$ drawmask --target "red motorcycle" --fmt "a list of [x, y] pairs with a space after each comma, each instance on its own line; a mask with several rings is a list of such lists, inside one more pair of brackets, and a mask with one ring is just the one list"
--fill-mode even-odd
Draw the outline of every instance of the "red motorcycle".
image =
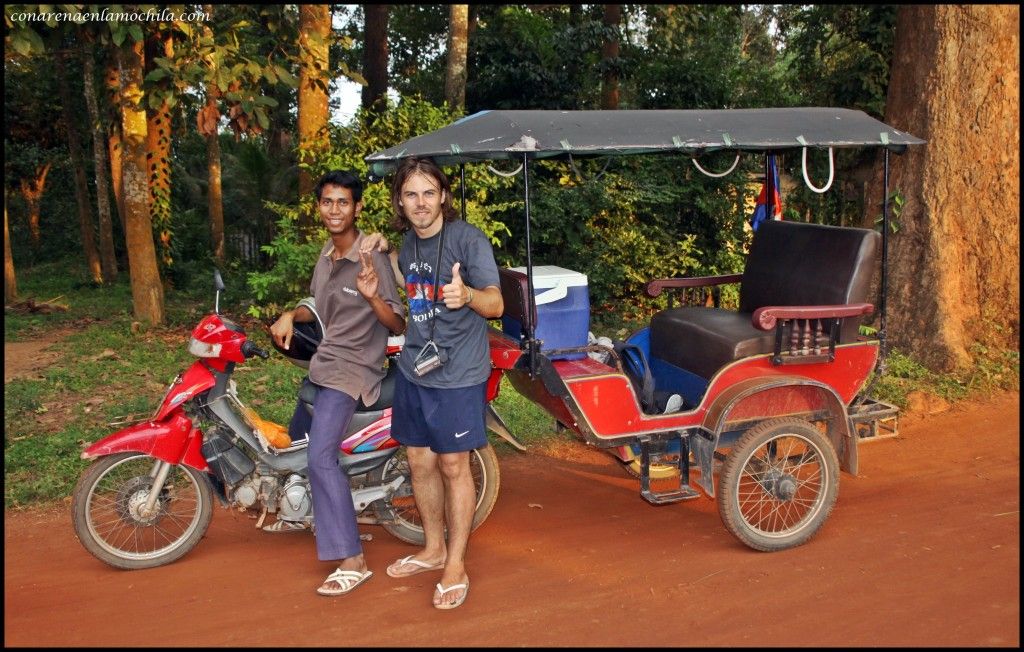
[[[215, 309], [194, 328], [187, 350], [200, 359], [172, 381], [153, 417], [118, 431], [87, 447], [81, 458], [96, 460], [83, 474], [74, 489], [72, 512], [75, 531], [84, 548], [103, 562], [124, 569], [150, 568], [171, 563], [188, 553], [202, 538], [212, 518], [214, 493], [225, 506], [261, 509], [256, 526], [261, 527], [268, 511], [281, 520], [315, 526], [306, 464], [308, 439], [276, 441], [269, 427], [239, 400], [232, 374], [237, 365], [256, 355], [265, 359], [270, 355], [247, 338], [243, 328], [219, 314], [219, 298], [224, 286], [219, 272], [215, 271]], [[388, 347], [389, 365], [378, 402], [370, 406], [360, 405], [339, 448], [339, 465], [349, 478], [359, 523], [378, 524], [401, 540], [422, 546], [424, 535], [412, 494], [411, 478], [403, 450], [390, 434], [393, 387], [401, 345]], [[500, 481], [498, 462], [491, 445], [472, 451], [471, 464], [477, 496], [473, 529], [485, 520], [496, 503]], [[488, 425], [519, 448], [516, 443], [488, 403]], [[298, 397], [311, 415], [315, 385], [306, 382]], [[497, 395], [500, 370], [489, 385], [488, 402]], [[296, 330], [297, 340], [311, 337]]]

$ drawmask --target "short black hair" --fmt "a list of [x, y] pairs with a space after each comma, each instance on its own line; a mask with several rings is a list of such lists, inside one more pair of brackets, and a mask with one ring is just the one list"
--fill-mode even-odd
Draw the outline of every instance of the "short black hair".
[[363, 185], [358, 176], [351, 172], [346, 170], [332, 170], [322, 176], [315, 188], [315, 193], [317, 201], [321, 200], [323, 188], [327, 185], [335, 185], [350, 189], [353, 202], [360, 202], [363, 194]]

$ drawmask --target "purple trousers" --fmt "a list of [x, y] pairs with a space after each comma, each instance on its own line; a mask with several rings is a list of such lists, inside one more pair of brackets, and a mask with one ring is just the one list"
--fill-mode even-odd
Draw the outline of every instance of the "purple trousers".
[[314, 404], [314, 413], [309, 432], [308, 457], [308, 469], [315, 523], [315, 534], [318, 559], [322, 561], [345, 559], [362, 553], [350, 485], [347, 478], [338, 465], [340, 443], [356, 409], [357, 401], [343, 392], [320, 386]]

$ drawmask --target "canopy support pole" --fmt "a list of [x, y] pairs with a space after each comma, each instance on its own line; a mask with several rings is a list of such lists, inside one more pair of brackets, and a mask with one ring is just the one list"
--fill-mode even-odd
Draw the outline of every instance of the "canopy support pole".
[[466, 221], [467, 216], [466, 199], [466, 188], [465, 167], [465, 163], [460, 163], [459, 167], [460, 169], [460, 182], [461, 204], [460, 203], [462, 221]]
[[879, 306], [880, 320], [880, 327], [878, 333], [880, 344], [879, 356], [881, 361], [884, 361], [886, 340], [887, 316], [888, 239], [890, 230], [889, 217], [889, 179], [890, 167], [889, 148], [884, 148], [884, 168], [882, 238], [882, 251]]
[[526, 324], [527, 351], [529, 356], [531, 377], [536, 374], [537, 366], [537, 359], [536, 354], [540, 352], [535, 338], [535, 330], [536, 324], [533, 323], [533, 316], [536, 312], [536, 303], [534, 293], [533, 271], [530, 226], [530, 209], [528, 161], [528, 156], [524, 151], [523, 159], [524, 196], [525, 216], [526, 250], [526, 259], [528, 290]]

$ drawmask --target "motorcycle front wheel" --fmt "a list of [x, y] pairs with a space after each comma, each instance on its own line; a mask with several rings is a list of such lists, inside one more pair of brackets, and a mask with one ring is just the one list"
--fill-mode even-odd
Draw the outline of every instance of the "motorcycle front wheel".
[[[375, 515], [385, 530], [400, 540], [416, 545], [424, 545], [425, 538], [421, 520], [414, 499], [408, 462], [403, 447], [384, 464], [369, 473], [368, 479], [372, 484], [385, 483], [402, 474], [407, 479], [391, 498], [377, 501], [373, 505]], [[497, 457], [492, 446], [487, 446], [470, 451], [470, 465], [476, 493], [476, 502], [472, 527], [473, 531], [487, 518], [496, 503], [500, 484], [500, 475]]]
[[189, 552], [205, 534], [212, 517], [213, 505], [210, 485], [203, 473], [184, 465], [172, 466], [151, 514], [145, 514], [145, 507], [160, 461], [142, 453], [124, 453], [100, 458], [83, 473], [74, 490], [72, 510], [74, 529], [79, 540], [88, 551], [103, 562], [115, 567], [129, 570], [151, 568], [171, 563]]

